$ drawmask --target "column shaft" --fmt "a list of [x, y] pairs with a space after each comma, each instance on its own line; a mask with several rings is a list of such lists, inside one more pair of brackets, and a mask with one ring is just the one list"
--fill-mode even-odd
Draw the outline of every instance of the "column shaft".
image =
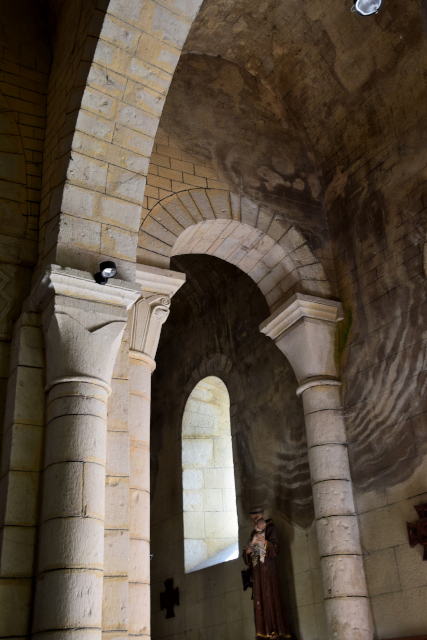
[[88, 378], [84, 381], [75, 380], [54, 384], [48, 393], [46, 449], [40, 534], [39, 560], [33, 623], [33, 633], [55, 630], [57, 634], [80, 635], [83, 629], [92, 636], [101, 634], [104, 536], [106, 438], [106, 426], [108, 387]]
[[100, 639], [102, 631], [106, 444], [107, 428], [107, 403], [114, 364], [126, 324], [128, 308], [140, 297], [140, 286], [120, 281], [101, 286], [94, 281], [93, 275], [52, 265], [38, 284], [32, 297], [32, 303], [42, 310], [46, 344], [47, 420], [38, 560], [32, 631], [39, 636], [85, 640], [96, 637]]
[[130, 555], [129, 578], [129, 635], [135, 637], [150, 636], [150, 448], [150, 411], [151, 375], [155, 365], [152, 359], [136, 351], [130, 351], [130, 404], [129, 421], [130, 443]]
[[298, 395], [302, 395], [306, 425], [308, 452], [323, 584], [323, 590], [329, 634], [332, 640], [372, 640], [373, 630], [360, 545], [357, 517], [355, 512], [344, 422], [341, 407], [338, 374], [335, 357], [335, 345], [336, 325], [343, 317], [341, 303], [296, 293], [261, 325], [260, 331], [273, 338], [292, 366], [299, 384]]
[[129, 357], [130, 361], [129, 375], [130, 389], [129, 424], [130, 448], [130, 552], [129, 575], [129, 636], [148, 639], [150, 635], [150, 451], [150, 421], [151, 375], [155, 368], [155, 357], [162, 327], [169, 314], [171, 298], [186, 281], [183, 274], [144, 265], [137, 265], [136, 281], [142, 286], [142, 297], [134, 306], [129, 315], [130, 343]]
[[372, 638], [372, 631], [357, 519], [354, 506], [344, 421], [342, 416], [339, 386], [321, 384], [305, 389], [302, 394], [306, 424], [307, 440], [309, 461], [323, 584], [323, 590], [330, 637], [338, 639], [367, 640]]

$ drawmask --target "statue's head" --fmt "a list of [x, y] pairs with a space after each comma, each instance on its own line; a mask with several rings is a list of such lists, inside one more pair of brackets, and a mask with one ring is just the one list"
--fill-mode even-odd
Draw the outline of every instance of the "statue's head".
[[264, 511], [264, 509], [260, 507], [255, 507], [250, 510], [250, 516], [253, 523], [255, 527], [255, 525], [257, 521], [263, 519]]

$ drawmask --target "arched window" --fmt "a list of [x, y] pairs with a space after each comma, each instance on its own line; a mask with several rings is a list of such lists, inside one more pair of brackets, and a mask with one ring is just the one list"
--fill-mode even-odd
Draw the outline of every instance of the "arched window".
[[218, 377], [210, 376], [200, 381], [193, 390], [187, 401], [183, 418], [182, 439], [183, 497], [185, 573], [233, 559], [238, 557], [238, 527], [230, 419], [230, 398], [225, 384]]

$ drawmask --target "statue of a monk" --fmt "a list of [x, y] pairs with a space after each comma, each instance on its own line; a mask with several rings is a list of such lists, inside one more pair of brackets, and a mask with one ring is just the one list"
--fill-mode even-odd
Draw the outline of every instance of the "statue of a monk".
[[248, 566], [252, 566], [253, 576], [253, 593], [256, 640], [283, 638], [291, 638], [280, 582], [276, 557], [279, 552], [278, 536], [272, 520], [263, 521], [263, 509], [255, 508], [250, 511], [250, 516], [254, 525], [254, 529], [248, 542], [243, 551], [242, 558]]

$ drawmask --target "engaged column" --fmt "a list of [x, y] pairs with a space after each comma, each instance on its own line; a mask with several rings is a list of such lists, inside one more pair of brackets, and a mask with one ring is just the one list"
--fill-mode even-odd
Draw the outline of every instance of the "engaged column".
[[272, 338], [287, 358], [293, 368], [299, 384], [297, 393], [302, 396], [306, 426], [308, 452], [323, 584], [323, 592], [330, 638], [340, 640], [372, 640], [373, 631], [360, 543], [357, 519], [354, 506], [344, 421], [342, 416], [338, 374], [335, 358], [335, 345], [336, 323], [343, 318], [341, 303], [296, 293], [259, 327], [262, 332]]

